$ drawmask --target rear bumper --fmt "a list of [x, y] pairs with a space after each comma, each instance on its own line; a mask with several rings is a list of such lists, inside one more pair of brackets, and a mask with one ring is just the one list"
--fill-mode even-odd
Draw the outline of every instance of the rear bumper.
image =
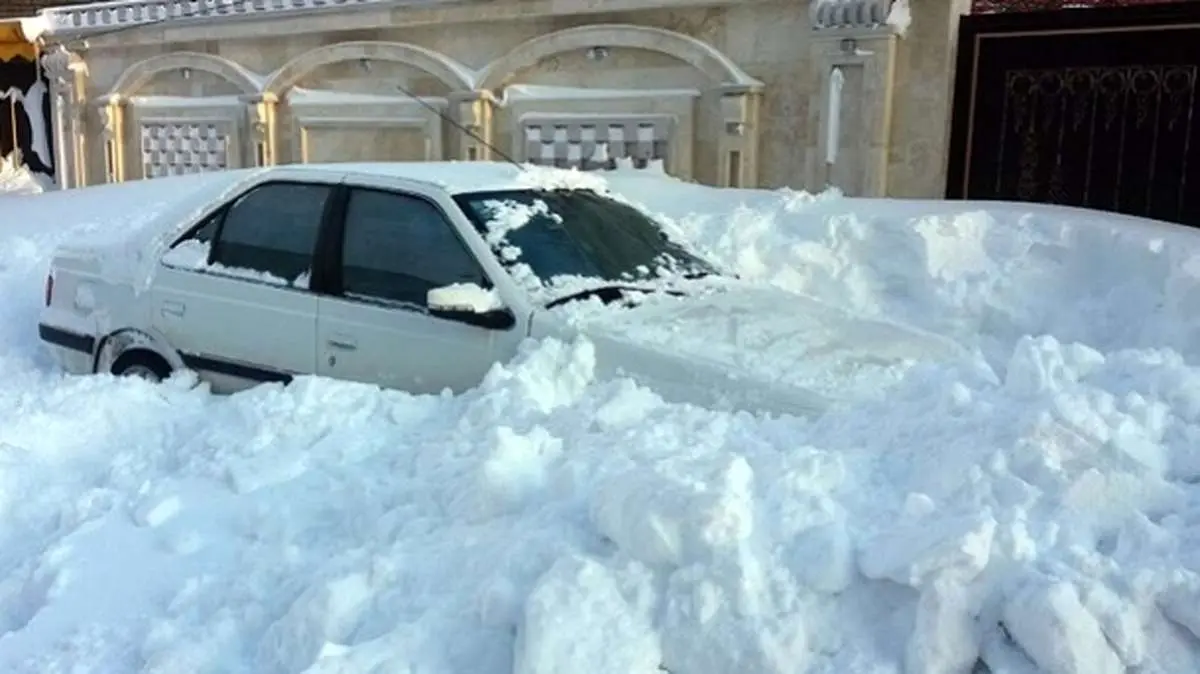
[[50, 345], [73, 351], [81, 352], [90, 355], [94, 353], [95, 339], [92, 335], [83, 334], [46, 324], [41, 322], [38, 327], [40, 339]]
[[86, 374], [92, 372], [96, 341], [94, 336], [69, 330], [40, 322], [38, 327], [39, 337], [48, 347], [64, 370], [73, 374]]

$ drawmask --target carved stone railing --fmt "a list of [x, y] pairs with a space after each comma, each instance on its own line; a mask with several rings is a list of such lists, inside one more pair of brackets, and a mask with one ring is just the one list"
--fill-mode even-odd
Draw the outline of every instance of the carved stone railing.
[[[198, 21], [253, 15], [300, 12], [381, 4], [406, 4], [395, 0], [117, 0], [110, 2], [64, 6], [41, 10], [40, 15], [45, 23], [47, 33], [56, 35], [101, 32], [150, 23]], [[429, 4], [426, 0], [407, 4]]]
[[845, 29], [862, 29], [879, 27], [885, 25], [894, 0], [812, 0], [810, 6], [810, 20], [812, 27], [816, 30]]

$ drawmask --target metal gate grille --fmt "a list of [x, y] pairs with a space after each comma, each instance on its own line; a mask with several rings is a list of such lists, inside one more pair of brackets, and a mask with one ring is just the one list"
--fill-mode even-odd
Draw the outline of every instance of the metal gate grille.
[[951, 140], [947, 196], [953, 198], [1012, 200], [1080, 206], [1200, 226], [1200, 195], [1193, 176], [1200, 167], [1200, 85], [1200, 2], [1188, 2], [1135, 7], [967, 16], [962, 21]]

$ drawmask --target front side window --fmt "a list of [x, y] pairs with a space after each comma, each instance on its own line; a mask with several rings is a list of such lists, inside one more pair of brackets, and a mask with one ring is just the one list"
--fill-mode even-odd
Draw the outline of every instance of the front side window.
[[256, 272], [263, 280], [296, 284], [307, 278], [311, 271], [314, 249], [332, 187], [327, 185], [292, 183], [274, 183], [259, 186], [238, 199], [227, 209], [212, 255], [212, 262], [229, 270]]
[[342, 256], [342, 290], [346, 296], [412, 304], [425, 307], [428, 290], [458, 283], [473, 283], [485, 288], [491, 287], [474, 257], [438, 208], [421, 198], [385, 191], [358, 189], [350, 193], [346, 214]]
[[545, 285], [560, 277], [583, 277], [615, 282], [654, 278], [664, 275], [704, 275], [716, 273], [713, 267], [669, 239], [657, 223], [633, 207], [586, 190], [562, 190], [548, 191], [515, 190], [511, 191], [465, 194], [454, 197], [503, 262], [510, 265], [523, 264]]

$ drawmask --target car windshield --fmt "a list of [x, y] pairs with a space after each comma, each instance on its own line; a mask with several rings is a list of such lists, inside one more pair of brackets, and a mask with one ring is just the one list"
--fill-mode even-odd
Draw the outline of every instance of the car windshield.
[[645, 280], [667, 276], [693, 277], [717, 273], [713, 267], [669, 239], [657, 223], [635, 208], [587, 190], [513, 190], [457, 195], [456, 201], [505, 264], [526, 264], [544, 285], [555, 277], [574, 276], [600, 279], [613, 282]]

